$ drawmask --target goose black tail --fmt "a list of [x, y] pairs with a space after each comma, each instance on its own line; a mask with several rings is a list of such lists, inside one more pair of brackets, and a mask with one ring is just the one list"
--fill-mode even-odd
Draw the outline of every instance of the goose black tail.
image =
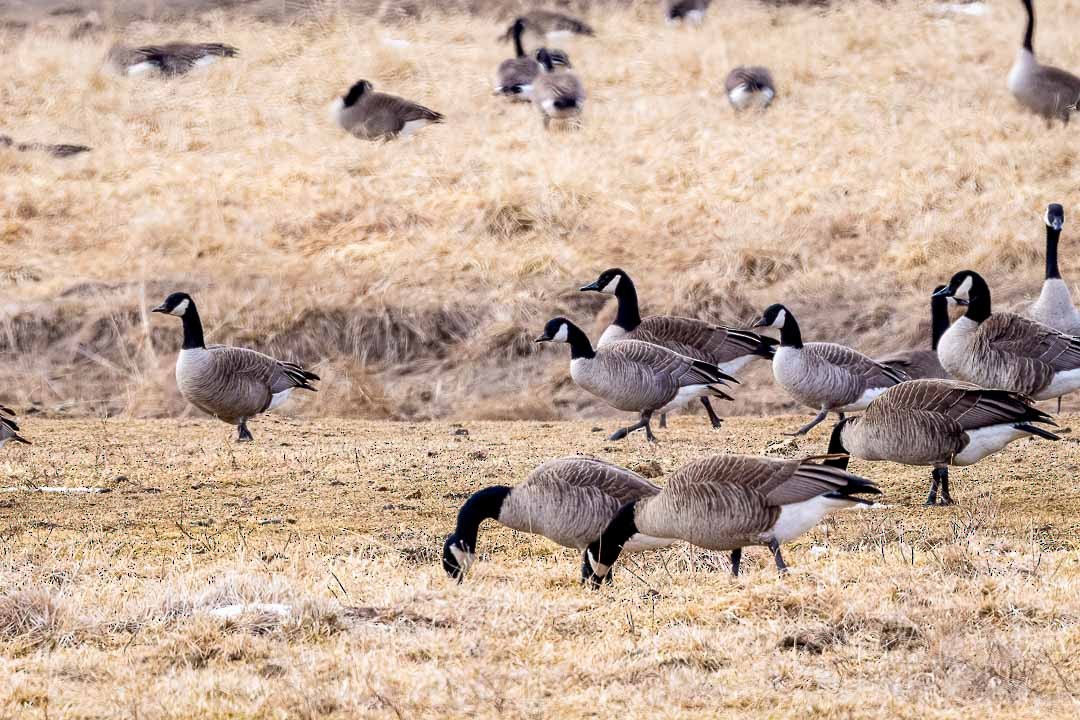
[[1056, 441], [1062, 439], [1058, 435], [1045, 429], [1025, 422], [1014, 425], [1017, 429], [1048, 440]]

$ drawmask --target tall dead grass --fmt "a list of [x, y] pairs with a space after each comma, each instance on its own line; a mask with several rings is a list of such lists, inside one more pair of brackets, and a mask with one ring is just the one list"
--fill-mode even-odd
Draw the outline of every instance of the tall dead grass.
[[[876, 3], [858, 0], [826, 9], [726, 3], [699, 31], [666, 27], [654, 2], [587, 12], [599, 35], [564, 42], [591, 95], [582, 132], [545, 134], [534, 111], [490, 96], [492, 70], [510, 51], [494, 40], [502, 21], [435, 9], [389, 24], [327, 6], [289, 23], [273, 23], [218, 9], [176, 21], [137, 21], [78, 40], [43, 25], [0, 34], [2, 130], [18, 138], [86, 143], [95, 151], [66, 161], [1, 149], [0, 385], [4, 402], [55, 412], [166, 415], [183, 411], [170, 370], [181, 333], [172, 319], [147, 316], [146, 310], [175, 288], [194, 292], [214, 341], [241, 343], [314, 365], [325, 380], [321, 394], [292, 405], [293, 412], [381, 417], [552, 417], [609, 412], [567, 382], [565, 356], [535, 352], [528, 341], [547, 318], [564, 312], [597, 333], [607, 308], [574, 290], [607, 266], [623, 266], [635, 276], [646, 312], [671, 312], [742, 324], [771, 302], [784, 301], [798, 315], [807, 338], [840, 341], [872, 353], [928, 343], [928, 290], [960, 268], [975, 267], [989, 277], [999, 302], [1010, 305], [1036, 293], [1040, 282], [1043, 208], [1050, 201], [1072, 202], [1079, 175], [1069, 145], [1075, 128], [1050, 127], [1018, 108], [1003, 84], [1022, 30], [1020, 3], [995, 3], [986, 17], [938, 17], [925, 2]], [[447, 123], [394, 144], [364, 143], [343, 135], [328, 119], [326, 106], [359, 76], [446, 113]], [[105, 73], [99, 64], [109, 42], [119, 36], [137, 42], [176, 38], [219, 39], [241, 47], [241, 57], [177, 80], [127, 79]], [[741, 61], [768, 63], [778, 80], [780, 99], [766, 115], [734, 116], [722, 95], [723, 74]], [[1062, 66], [1080, 67], [1080, 45], [1066, 20], [1080, 12], [1076, 0], [1040, 2], [1039, 52]], [[750, 371], [730, 412], [757, 413], [791, 407], [762, 365]]]

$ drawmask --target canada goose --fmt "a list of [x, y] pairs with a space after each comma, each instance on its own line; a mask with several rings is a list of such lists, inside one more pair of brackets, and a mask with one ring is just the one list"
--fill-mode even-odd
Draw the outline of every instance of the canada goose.
[[633, 340], [619, 341], [594, 350], [586, 334], [566, 318], [558, 317], [549, 321], [536, 341], [569, 343], [571, 351], [571, 376], [576, 384], [620, 410], [640, 412], [640, 421], [634, 425], [619, 430], [609, 438], [613, 441], [622, 439], [635, 430], [644, 428], [649, 442], [657, 441], [650, 428], [651, 416], [684, 406], [695, 398], [711, 395], [730, 400], [729, 396], [718, 388], [727, 381], [739, 382], [713, 364], [695, 360], [654, 344]]
[[669, 23], [685, 22], [693, 24], [699, 24], [703, 22], [711, 0], [669, 0], [667, 8], [666, 16]]
[[0, 147], [11, 147], [19, 151], [39, 151], [48, 153], [56, 157], [66, 157], [89, 151], [92, 149], [82, 145], [60, 144], [28, 143], [16, 142], [10, 136], [4, 135], [0, 135]]
[[[490, 518], [514, 530], [542, 535], [563, 546], [581, 550], [598, 537], [621, 506], [627, 502], [659, 493], [661, 489], [637, 474], [621, 467], [588, 457], [565, 457], [543, 463], [532, 471], [524, 481], [514, 487], [496, 486], [485, 488], [471, 495], [459, 510], [455, 530], [445, 541], [443, 551], [443, 568], [452, 577], [461, 581], [476, 557], [478, 529], [483, 521]], [[668, 546], [670, 542], [639, 538], [632, 551]], [[592, 571], [583, 558], [582, 578], [587, 578]]]
[[[942, 506], [953, 503], [949, 490], [948, 465], [966, 466], [973, 464], [1020, 438], [1035, 436], [1057, 441], [1060, 437], [1032, 423], [1055, 424], [1049, 415], [1032, 406], [1025, 396], [1008, 390], [986, 389], [961, 381], [929, 379], [906, 382], [891, 388], [873, 401], [861, 416], [846, 418], [834, 426], [828, 450], [830, 454], [850, 454], [869, 461], [883, 460], [911, 465], [933, 465], [931, 486], [926, 505], [936, 505], [940, 486]], [[829, 464], [846, 469], [847, 457], [841, 460], [829, 460]]]
[[578, 19], [560, 12], [538, 9], [526, 13], [515, 20], [501, 37], [502, 41], [512, 40], [514, 35], [514, 26], [518, 21], [522, 21], [526, 30], [545, 40], [564, 38], [575, 34], [589, 36], [596, 35], [592, 27]]
[[186, 73], [194, 68], [211, 64], [222, 58], [236, 57], [239, 52], [236, 47], [219, 43], [191, 43], [176, 42], [160, 45], [133, 47], [117, 43], [108, 52], [106, 60], [121, 73], [130, 76], [140, 75], [152, 71], [158, 71], [165, 75], [178, 75]]
[[[10, 440], [25, 444], [31, 444], [30, 441], [19, 435], [19, 427], [15, 420], [15, 413], [7, 407], [0, 406], [0, 447]], [[604, 529], [601, 526], [600, 530]]]
[[850, 348], [838, 344], [819, 342], [803, 344], [797, 320], [784, 305], [774, 304], [767, 308], [755, 327], [772, 327], [780, 329], [780, 346], [776, 351], [772, 364], [774, 378], [790, 395], [803, 404], [821, 411], [810, 423], [797, 430], [793, 435], [803, 435], [825, 419], [831, 410], [843, 417], [844, 413], [863, 409], [876, 397], [890, 387], [908, 379], [901, 371], [878, 362]]
[[1061, 276], [1058, 265], [1058, 245], [1064, 222], [1064, 209], [1059, 203], [1049, 204], [1045, 217], [1046, 233], [1046, 266], [1045, 277], [1040, 296], [1030, 309], [1028, 314], [1031, 318], [1067, 335], [1080, 335], [1080, 314], [1074, 305], [1069, 287]]
[[902, 372], [910, 379], [945, 379], [950, 376], [942, 367], [937, 355], [937, 349], [940, 338], [949, 326], [948, 299], [935, 295], [946, 286], [937, 286], [931, 298], [931, 326], [932, 340], [930, 349], [901, 351], [875, 360]]
[[179, 391], [188, 402], [223, 421], [238, 426], [238, 443], [254, 440], [246, 425], [248, 419], [279, 406], [287, 399], [293, 389], [317, 390], [310, 382], [320, 380], [319, 376], [294, 363], [281, 361], [253, 350], [221, 345], [205, 345], [202, 324], [194, 301], [187, 293], [177, 292], [169, 295], [162, 304], [151, 311], [180, 317], [183, 324], [183, 344], [177, 360], [175, 374]]
[[373, 140], [407, 136], [426, 125], [443, 122], [444, 116], [423, 106], [393, 95], [374, 92], [372, 83], [366, 80], [360, 80], [351, 87], [346, 95], [336, 100], [333, 106], [333, 113], [339, 125], [348, 132], [360, 138]]
[[1039, 401], [1056, 398], [1080, 388], [1080, 338], [1065, 335], [1039, 322], [1011, 313], [992, 313], [991, 291], [985, 281], [977, 272], [966, 270], [955, 274], [945, 289], [935, 294], [952, 298], [959, 304], [966, 307], [966, 312], [952, 324], [939, 340], [938, 353], [943, 368], [955, 378], [980, 386], [1015, 391]]
[[[521, 37], [525, 27], [523, 20], [519, 18], [513, 26], [516, 57], [505, 60], [499, 65], [496, 76], [495, 94], [510, 96], [517, 100], [531, 101], [534, 80], [541, 71], [541, 66], [537, 58], [526, 55]], [[553, 66], [571, 67], [568, 56], [563, 50], [547, 49]]]
[[565, 69], [556, 70], [550, 52], [543, 48], [537, 51], [537, 59], [541, 66], [541, 71], [533, 82], [533, 102], [541, 113], [545, 129], [549, 127], [551, 120], [580, 119], [586, 97], [585, 91], [580, 79], [573, 71]]
[[739, 111], [754, 107], [763, 109], [769, 107], [775, 96], [775, 88], [771, 73], [767, 68], [760, 66], [738, 66], [729, 73], [725, 81], [725, 91], [732, 106], [735, 110]]
[[1027, 23], [1022, 46], [1019, 50], [1008, 77], [1008, 88], [1021, 104], [1049, 120], [1060, 119], [1067, 124], [1071, 113], [1077, 111], [1077, 105], [1080, 100], [1080, 78], [1060, 68], [1039, 64], [1034, 54], [1033, 43], [1035, 20], [1032, 0], [1022, 0], [1027, 14]]
[[[597, 292], [616, 296], [618, 305], [616, 318], [600, 337], [597, 347], [603, 347], [619, 340], [638, 340], [659, 345], [679, 354], [716, 365], [725, 373], [735, 374], [751, 361], [758, 358], [772, 359], [777, 340], [748, 331], [721, 326], [694, 319], [671, 316], [651, 316], [641, 319], [635, 285], [629, 275], [622, 269], [612, 268], [602, 272], [596, 281], [579, 289], [584, 292]], [[722, 422], [713, 409], [708, 397], [700, 397], [713, 427], [718, 428]], [[660, 427], [666, 427], [666, 416], [661, 414]]]
[[684, 540], [705, 549], [731, 551], [732, 573], [737, 577], [743, 546], [768, 545], [780, 572], [787, 570], [779, 547], [815, 527], [830, 511], [872, 502], [857, 495], [881, 493], [877, 487], [868, 480], [834, 467], [813, 463], [806, 459], [784, 459], [739, 455], [718, 455], [690, 462], [675, 472], [668, 483], [658, 494], [629, 502], [621, 508], [598, 539], [588, 545], [585, 556], [592, 569], [591, 583], [595, 586], [605, 577], [626, 544], [641, 534], [657, 539]]

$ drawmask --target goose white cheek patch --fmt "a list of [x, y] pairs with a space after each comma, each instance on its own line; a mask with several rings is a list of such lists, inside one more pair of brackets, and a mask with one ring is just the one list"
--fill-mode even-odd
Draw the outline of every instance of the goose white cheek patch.
[[473, 553], [467, 552], [455, 545], [451, 545], [450, 550], [456, 561], [462, 573], [466, 573], [475, 560], [475, 554]]
[[972, 286], [972, 279], [969, 275], [955, 291], [954, 296], [962, 300], [968, 300], [970, 291]]
[[568, 338], [568, 325], [562, 324], [552, 340], [558, 342], [567, 342]]
[[786, 321], [786, 311], [782, 310], [778, 312], [778, 313], [775, 319], [771, 325], [771, 327], [776, 328], [783, 328]]
[[188, 308], [190, 302], [186, 299], [181, 301], [177, 306], [170, 311], [170, 314], [177, 316], [183, 316]]
[[621, 279], [621, 275], [615, 275], [601, 290], [601, 292], [607, 294], [615, 294], [617, 288]]

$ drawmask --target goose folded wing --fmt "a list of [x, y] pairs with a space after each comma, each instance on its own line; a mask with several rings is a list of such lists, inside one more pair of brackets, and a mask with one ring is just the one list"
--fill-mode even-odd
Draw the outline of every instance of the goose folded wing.
[[1027, 359], [1045, 366], [1055, 373], [1080, 368], [1080, 338], [1065, 335], [1045, 325], [1012, 313], [996, 313], [980, 325], [979, 336], [988, 346], [990, 350], [1017, 359]]
[[530, 482], [555, 483], [570, 487], [590, 487], [617, 499], [621, 504], [636, 498], [660, 492], [658, 487], [633, 471], [594, 458], [584, 457], [576, 457], [549, 462], [537, 468], [530, 477]]
[[263, 392], [267, 393], [266, 402], [269, 403], [269, 396], [292, 388], [303, 387], [311, 389], [303, 375], [307, 373], [296, 364], [281, 361], [259, 352], [250, 349], [222, 346], [211, 346], [206, 349], [213, 352], [215, 365], [222, 376], [229, 377], [237, 387], [252, 393]]
[[766, 338], [749, 331], [725, 327], [694, 319], [670, 316], [652, 316], [644, 319], [634, 331], [635, 339], [658, 344], [695, 359], [716, 363], [725, 363], [759, 351], [762, 346], [773, 346], [778, 343], [772, 338]]
[[761, 488], [769, 505], [776, 507], [803, 502], [819, 496], [835, 493], [846, 495], [852, 492], [877, 493], [877, 487], [860, 477], [834, 467], [805, 462], [798, 463], [794, 470], [776, 471], [768, 483]]
[[734, 379], [714, 366], [677, 353], [655, 344], [634, 340], [623, 340], [608, 346], [608, 351], [629, 362], [645, 367], [655, 375], [671, 378], [679, 387], [694, 385], [717, 385]]
[[804, 351], [811, 353], [827, 363], [843, 370], [851, 375], [862, 379], [866, 387], [888, 387], [906, 381], [907, 377], [902, 371], [876, 361], [861, 353], [845, 346], [833, 343], [815, 343], [804, 346]]

